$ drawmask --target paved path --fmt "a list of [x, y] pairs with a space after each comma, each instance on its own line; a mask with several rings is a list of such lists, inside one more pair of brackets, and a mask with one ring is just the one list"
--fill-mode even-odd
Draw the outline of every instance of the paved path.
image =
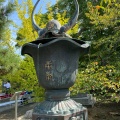
[[[23, 120], [22, 118], [23, 118], [24, 115], [26, 114], [26, 112], [34, 108], [34, 106], [36, 105], [36, 103], [31, 103], [24, 106], [20, 106], [18, 107], [18, 117], [19, 119], [18, 120]], [[15, 116], [15, 109], [13, 108], [9, 110], [7, 110], [0, 113], [0, 120], [14, 120], [15, 117], [14, 116]], [[24, 119], [25, 120], [25, 119]], [[27, 120], [28, 120], [28, 119]]]

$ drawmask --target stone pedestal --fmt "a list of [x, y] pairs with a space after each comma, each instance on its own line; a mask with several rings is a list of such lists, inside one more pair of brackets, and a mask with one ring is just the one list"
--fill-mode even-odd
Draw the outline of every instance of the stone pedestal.
[[92, 107], [94, 106], [96, 100], [95, 99], [92, 95], [92, 94], [81, 93], [76, 96], [73, 96], [72, 99], [79, 103], [81, 103], [83, 106]]
[[62, 115], [63, 114], [53, 115], [40, 114], [36, 114], [34, 113], [32, 117], [32, 120], [88, 120], [88, 116], [87, 109], [83, 107], [80, 111], [70, 114], [66, 114]]
[[70, 94], [69, 90], [50, 90], [52, 91], [47, 91], [46, 94], [46, 100], [41, 103], [37, 104], [33, 111], [32, 120], [88, 120], [88, 113], [86, 108], [81, 105], [83, 104], [78, 103], [71, 99], [70, 98]]

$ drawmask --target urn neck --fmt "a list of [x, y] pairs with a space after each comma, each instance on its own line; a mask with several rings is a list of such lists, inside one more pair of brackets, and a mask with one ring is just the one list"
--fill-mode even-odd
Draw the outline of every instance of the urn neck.
[[70, 91], [67, 89], [62, 89], [60, 90], [46, 90], [45, 95], [45, 99], [48, 101], [58, 101], [70, 99]]

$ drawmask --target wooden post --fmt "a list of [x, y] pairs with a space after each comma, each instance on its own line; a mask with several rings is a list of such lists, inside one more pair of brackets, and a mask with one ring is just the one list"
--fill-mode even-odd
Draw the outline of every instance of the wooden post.
[[18, 103], [17, 102], [18, 96], [16, 94], [15, 99], [15, 120], [17, 120], [17, 113]]
[[15, 100], [15, 120], [17, 120], [17, 114], [18, 102], [18, 96], [23, 92], [21, 91], [17, 91], [19, 92], [15, 92], [13, 96], [12, 96], [10, 100]]

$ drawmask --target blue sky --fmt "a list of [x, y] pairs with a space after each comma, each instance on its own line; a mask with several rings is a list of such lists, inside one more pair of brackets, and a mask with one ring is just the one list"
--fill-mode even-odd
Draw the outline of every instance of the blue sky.
[[[47, 3], [51, 3], [51, 5], [55, 4], [57, 0], [40, 0], [40, 1], [36, 9], [35, 13], [37, 13], [40, 7], [42, 11], [42, 13], [44, 13], [46, 12], [46, 5]], [[21, 24], [19, 19], [17, 15], [17, 12], [14, 12], [8, 17], [16, 23], [16, 24], [20, 25]], [[6, 5], [8, 1], [12, 2], [15, 0], [5, 0], [4, 5]], [[18, 1], [21, 5], [22, 1], [27, 1], [25, 0], [18, 0]], [[38, 0], [32, 0], [33, 2], [34, 5], [37, 1]]]
[[[49, 1], [51, 4], [52, 5], [56, 3], [56, 0], [40, 0], [40, 1], [36, 9], [35, 13], [37, 13], [40, 7], [43, 7], [41, 9], [43, 14], [44, 13], [46, 12], [46, 5]], [[17, 15], [17, 12], [14, 12], [8, 17], [12, 20], [19, 26], [21, 25], [21, 21], [19, 19]], [[19, 4], [23, 3], [21, 2], [23, 1], [27, 1], [25, 0], [18, 0]], [[38, 0], [32, 0], [33, 2], [34, 5], [37, 1]], [[13, 37], [15, 37], [15, 33], [13, 31]], [[8, 1], [15, 1], [13, 0], [5, 0]], [[15, 28], [10, 28], [13, 29]]]
[[[52, 5], [56, 3], [56, 0], [40, 0], [40, 2], [38, 4], [37, 8], [40, 9], [38, 8], [42, 6], [42, 11], [43, 13], [46, 12], [46, 8], [45, 10], [46, 6], [46, 5], [49, 1]], [[38, 0], [32, 0], [33, 2], [34, 5], [37, 1]], [[21, 4], [22, 0], [18, 0], [19, 4], [20, 2]], [[25, 1], [27, 0], [24, 0]]]
[[[52, 5], [56, 3], [56, 0], [40, 0], [40, 1], [37, 7], [35, 12], [37, 13], [39, 9], [39, 7], [43, 8], [41, 9], [43, 14], [44, 13], [46, 12], [46, 5], [49, 1], [51, 4]], [[19, 25], [20, 25], [20, 21], [18, 17], [16, 12], [15, 11], [12, 15], [11, 13], [10, 19], [11, 19], [16, 23]], [[33, 4], [35, 4], [37, 1], [38, 0], [33, 0]], [[18, 0], [19, 3], [21, 4], [23, 0]], [[11, 1], [13, 0], [10, 0]], [[27, 0], [24, 0], [25, 1]], [[8, 1], [9, 1], [9, 0], [8, 0]]]
[[[56, 0], [41, 0], [38, 5], [35, 12], [37, 13], [39, 9], [39, 7], [43, 7], [41, 8], [42, 12], [43, 13], [47, 12], [46, 11], [45, 7], [46, 9], [46, 5], [49, 1], [51, 4], [52, 5], [56, 3]], [[21, 22], [18, 17], [17, 14], [17, 12], [13, 12], [10, 16], [9, 19], [13, 20], [18, 26], [21, 26]], [[12, 38], [11, 43], [14, 47], [15, 44], [14, 39], [15, 41], [17, 30], [18, 29], [14, 29], [16, 28], [10, 26], [10, 28], [12, 32]], [[17, 49], [15, 50], [17, 54], [20, 54], [20, 49]], [[22, 1], [27, 1], [25, 0], [19, 0], [17, 1], [21, 4]], [[33, 0], [33, 4], [35, 4], [37, 1], [38, 0]], [[8, 1], [15, 1], [13, 0], [5, 0]]]

